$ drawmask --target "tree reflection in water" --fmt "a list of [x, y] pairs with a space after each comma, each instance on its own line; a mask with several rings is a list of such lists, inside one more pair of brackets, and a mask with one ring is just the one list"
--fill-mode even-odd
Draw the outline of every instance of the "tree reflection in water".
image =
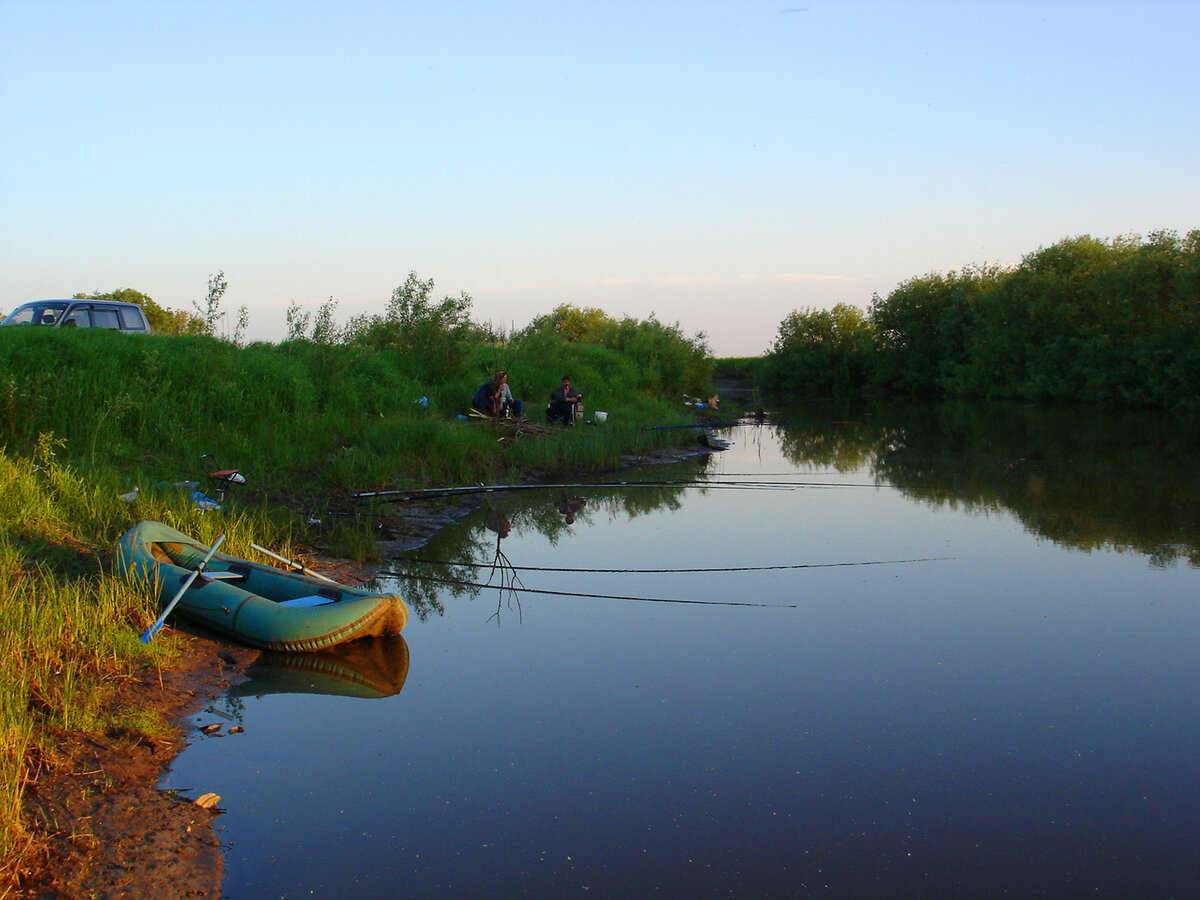
[[831, 467], [842, 472], [867, 467], [878, 484], [889, 483], [909, 496], [930, 504], [1012, 511], [1030, 531], [1062, 545], [1086, 551], [1106, 546], [1145, 555], [1155, 567], [1184, 561], [1200, 567], [1200, 510], [1194, 500], [1200, 493], [1200, 418], [1159, 411], [1073, 406], [951, 401], [923, 404], [879, 403], [867, 409], [857, 422], [832, 429], [828, 423], [777, 427], [783, 452], [797, 467]]

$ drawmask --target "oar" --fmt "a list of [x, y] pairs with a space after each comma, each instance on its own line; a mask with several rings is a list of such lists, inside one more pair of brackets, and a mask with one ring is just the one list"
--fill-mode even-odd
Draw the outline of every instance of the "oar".
[[337, 584], [338, 582], [295, 562], [254, 543], [250, 543], [252, 548], [264, 554], [299, 570], [302, 574], [322, 580], [330, 583]]
[[197, 567], [185, 580], [179, 590], [166, 607], [153, 625], [148, 628], [140, 637], [141, 643], [149, 643], [162, 627], [167, 617], [192, 583], [201, 573], [204, 567], [214, 554], [226, 535], [220, 534]]

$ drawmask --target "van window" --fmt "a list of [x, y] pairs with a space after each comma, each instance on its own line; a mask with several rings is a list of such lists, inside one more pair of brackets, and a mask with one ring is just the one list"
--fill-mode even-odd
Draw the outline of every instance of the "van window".
[[58, 317], [67, 306], [67, 302], [58, 302], [56, 303], [32, 303], [21, 306], [5, 319], [5, 324], [21, 324], [52, 325], [56, 323]]
[[117, 310], [109, 307], [91, 307], [92, 326], [98, 328], [119, 329], [121, 325]]
[[147, 330], [147, 324], [141, 311], [130, 307], [121, 307], [119, 311], [122, 321], [124, 330], [131, 331], [142, 331]]

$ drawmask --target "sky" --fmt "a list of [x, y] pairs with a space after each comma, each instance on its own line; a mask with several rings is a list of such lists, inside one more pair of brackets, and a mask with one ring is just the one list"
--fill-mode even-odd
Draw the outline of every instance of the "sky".
[[1200, 0], [894, 0], [812, 0], [475, 2], [0, 0], [0, 310], [31, 300], [131, 287], [176, 310], [204, 300], [210, 275], [225, 272], [228, 320], [244, 305], [249, 315], [248, 339], [281, 341], [292, 303], [310, 312], [334, 299], [337, 319], [380, 312], [410, 271], [435, 282], [434, 297], [471, 295], [473, 319], [511, 330], [564, 303], [677, 324], [689, 336], [702, 332], [717, 357], [767, 352], [789, 312], [848, 303], [864, 308], [912, 277], [979, 264], [1013, 265], [1040, 248], [1083, 233], [1103, 238], [1200, 228]]

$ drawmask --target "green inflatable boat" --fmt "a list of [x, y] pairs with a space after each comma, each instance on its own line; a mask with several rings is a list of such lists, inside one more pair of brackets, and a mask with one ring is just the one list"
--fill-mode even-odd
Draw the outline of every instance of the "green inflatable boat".
[[159, 521], [144, 521], [136, 525], [117, 542], [115, 552], [118, 569], [130, 579], [151, 583], [156, 587], [161, 603], [168, 603], [190, 577], [195, 577], [174, 608], [174, 613], [250, 646], [277, 651], [316, 651], [357, 639], [399, 634], [406, 623], [408, 612], [403, 600], [393, 594], [378, 594], [214, 552], [199, 575], [195, 572], [211, 549]]

